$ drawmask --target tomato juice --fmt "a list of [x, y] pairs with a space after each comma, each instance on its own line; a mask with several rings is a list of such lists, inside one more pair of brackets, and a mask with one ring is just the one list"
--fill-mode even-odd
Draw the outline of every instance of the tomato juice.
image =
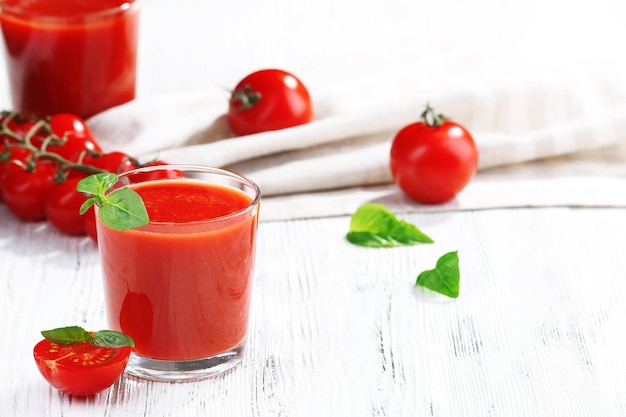
[[201, 359], [217, 355], [245, 342], [247, 332], [254, 260], [259, 198], [229, 186], [183, 178], [151, 181], [130, 185], [143, 198], [151, 223], [140, 228], [122, 231], [110, 229], [98, 221], [98, 243], [103, 265], [106, 309], [110, 326], [131, 336], [135, 342], [135, 354], [146, 358], [174, 361]]
[[1, 0], [0, 5], [0, 19], [4, 40], [13, 107], [18, 110], [45, 116], [61, 113], [70, 113], [86, 118], [106, 109], [133, 100], [135, 96], [137, 39], [139, 11], [138, 0]]

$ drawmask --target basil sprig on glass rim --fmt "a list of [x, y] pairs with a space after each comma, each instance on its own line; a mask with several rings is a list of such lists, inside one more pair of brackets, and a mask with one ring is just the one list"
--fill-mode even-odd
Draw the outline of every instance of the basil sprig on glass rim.
[[149, 218], [143, 201], [139, 195], [133, 190], [127, 187], [123, 187], [110, 192], [108, 192], [119, 180], [118, 175], [111, 173], [98, 173], [87, 177], [78, 182], [76, 188], [76, 190], [89, 196], [79, 209], [81, 215], [88, 211], [94, 205], [98, 205], [98, 217], [103, 224], [115, 230], [127, 230], [143, 226], [149, 223]]
[[41, 331], [42, 336], [50, 342], [62, 345], [76, 344], [86, 342], [92, 345], [113, 348], [117, 348], [129, 346], [133, 348], [135, 344], [132, 338], [126, 334], [110, 330], [102, 330], [94, 332], [89, 332], [79, 326], [69, 326]]

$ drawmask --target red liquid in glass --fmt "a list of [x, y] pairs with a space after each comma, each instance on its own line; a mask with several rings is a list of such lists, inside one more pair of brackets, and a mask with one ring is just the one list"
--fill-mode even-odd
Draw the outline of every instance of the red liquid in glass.
[[111, 107], [133, 100], [135, 96], [137, 37], [139, 9], [126, 0], [2, 0], [0, 21], [4, 38], [13, 105], [16, 110], [31, 112], [43, 116], [66, 112], [86, 118]]
[[[135, 353], [149, 358], [168, 360], [184, 360], [204, 358], [224, 352], [240, 344], [246, 338], [254, 261], [254, 238], [257, 220], [257, 210], [250, 210], [211, 222], [203, 222], [231, 214], [250, 206], [251, 197], [235, 189], [184, 180], [145, 182], [132, 187], [143, 197], [152, 224], [142, 228], [124, 231], [112, 230], [98, 222], [98, 238], [103, 264], [108, 320], [113, 328], [129, 334], [136, 343]], [[159, 226], [152, 222], [163, 222]]]

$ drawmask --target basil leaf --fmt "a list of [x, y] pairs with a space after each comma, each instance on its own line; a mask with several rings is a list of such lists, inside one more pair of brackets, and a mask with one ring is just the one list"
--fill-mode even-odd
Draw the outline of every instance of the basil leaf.
[[445, 254], [438, 259], [435, 269], [425, 271], [419, 274], [415, 284], [429, 289], [452, 298], [457, 298], [460, 291], [460, 276], [458, 251], [454, 251]]
[[82, 215], [86, 213], [91, 207], [92, 206], [98, 202], [99, 201], [95, 198], [89, 198], [82, 204], [79, 210], [79, 214]]
[[105, 192], [113, 186], [117, 182], [118, 178], [116, 174], [110, 173], [99, 173], [88, 176], [79, 181], [76, 186], [77, 191], [90, 194], [99, 196]]
[[66, 327], [49, 330], [40, 331], [43, 337], [51, 342], [59, 344], [71, 344], [83, 342], [89, 340], [90, 336], [88, 332], [81, 327], [77, 326], [70, 326]]
[[406, 246], [424, 243], [433, 243], [432, 239], [421, 231], [415, 225], [398, 219], [386, 206], [379, 204], [368, 203], [359, 207], [352, 217], [349, 230], [346, 237], [349, 242], [357, 245], [369, 247], [389, 247]]
[[126, 230], [142, 226], [149, 223], [148, 214], [141, 198], [136, 192], [128, 188], [122, 188], [107, 195], [106, 201], [101, 206], [97, 212], [102, 223], [113, 229], [120, 230]]
[[79, 211], [82, 216], [92, 205], [96, 204], [99, 206], [98, 215], [103, 224], [113, 229], [120, 230], [125, 230], [140, 227], [149, 223], [148, 215], [144, 204], [140, 196], [133, 190], [129, 188], [121, 188], [107, 194], [107, 191], [117, 183], [118, 179], [117, 175], [110, 173], [98, 173], [85, 178], [77, 183], [77, 190], [84, 193], [93, 194], [94, 196], [87, 199], [81, 206]]
[[132, 347], [135, 346], [133, 339], [129, 336], [125, 334], [118, 332], [110, 330], [101, 330], [92, 334], [92, 344], [99, 346], [114, 348], [118, 348], [128, 346]]

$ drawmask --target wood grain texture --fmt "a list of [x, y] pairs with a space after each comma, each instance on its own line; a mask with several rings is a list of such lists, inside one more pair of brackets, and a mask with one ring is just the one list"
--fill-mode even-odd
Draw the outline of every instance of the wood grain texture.
[[[626, 210], [558, 208], [496, 210], [405, 214], [403, 218], [414, 223], [436, 240], [435, 244], [393, 249], [371, 249], [352, 246], [344, 240], [350, 217], [260, 223], [250, 337], [244, 364], [229, 373], [206, 381], [181, 384], [156, 383], [125, 376], [107, 392], [83, 401], [57, 393], [39, 376], [30, 355], [42, 329], [75, 323], [91, 328], [105, 327], [97, 249], [89, 240], [62, 236], [45, 224], [20, 224], [0, 205], [0, 357], [11, 359], [0, 362], [0, 416], [185, 416], [208, 415], [257, 416], [561, 416], [614, 416], [626, 414], [626, 401], [620, 388], [626, 385], [626, 339], [623, 325], [626, 315], [623, 249], [626, 245]], [[460, 298], [453, 300], [413, 286], [417, 273], [433, 267], [438, 257], [449, 250], [459, 250], [462, 277]]]

